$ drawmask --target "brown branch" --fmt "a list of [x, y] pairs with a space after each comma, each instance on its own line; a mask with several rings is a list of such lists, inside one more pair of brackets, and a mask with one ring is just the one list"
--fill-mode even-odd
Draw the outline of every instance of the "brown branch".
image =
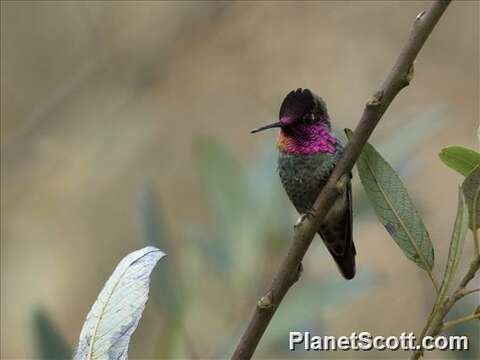
[[438, 0], [433, 3], [428, 11], [420, 13], [415, 20], [409, 39], [402, 49], [397, 61], [382, 86], [367, 103], [359, 123], [329, 179], [317, 198], [313, 207], [313, 216], [305, 218], [295, 229], [293, 239], [290, 243], [287, 254], [274, 277], [272, 284], [257, 304], [247, 328], [243, 334], [231, 359], [250, 359], [274, 314], [288, 290], [298, 278], [302, 261], [321, 223], [343, 187], [339, 186], [353, 167], [368, 139], [382, 116], [394, 98], [404, 87], [408, 85], [413, 75], [413, 63], [417, 55], [451, 0]]

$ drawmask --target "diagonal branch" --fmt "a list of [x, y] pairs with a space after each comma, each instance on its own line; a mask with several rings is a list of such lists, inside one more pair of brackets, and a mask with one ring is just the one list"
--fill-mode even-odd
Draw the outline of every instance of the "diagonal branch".
[[271, 285], [257, 304], [247, 328], [241, 338], [231, 359], [250, 359], [274, 314], [288, 290], [298, 278], [302, 261], [321, 223], [343, 188], [342, 183], [347, 175], [352, 169], [369, 137], [390, 104], [400, 90], [408, 85], [413, 75], [413, 63], [417, 55], [450, 2], [450, 0], [438, 0], [433, 3], [428, 11], [420, 13], [415, 20], [408, 40], [402, 49], [396, 63], [381, 87], [367, 103], [359, 123], [346, 147], [344, 152], [332, 173], [328, 181], [317, 198], [313, 207], [313, 216], [307, 218], [296, 228], [286, 256], [280, 266]]

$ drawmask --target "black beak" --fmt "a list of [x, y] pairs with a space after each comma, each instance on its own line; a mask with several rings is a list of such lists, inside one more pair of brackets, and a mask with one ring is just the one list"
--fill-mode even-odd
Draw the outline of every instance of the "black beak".
[[268, 129], [281, 127], [282, 125], [282, 123], [281, 122], [277, 122], [275, 123], [274, 123], [257, 128], [250, 131], [251, 134], [255, 133]]

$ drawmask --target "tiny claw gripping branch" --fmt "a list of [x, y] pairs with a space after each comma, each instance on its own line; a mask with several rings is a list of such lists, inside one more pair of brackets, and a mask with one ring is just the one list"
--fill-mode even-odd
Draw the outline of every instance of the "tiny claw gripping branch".
[[273, 305], [266, 311], [257, 304], [246, 329], [243, 334], [233, 354], [231, 359], [250, 359], [283, 298], [293, 284], [291, 275], [296, 272], [312, 241], [321, 223], [339, 195], [337, 188], [337, 183], [345, 174], [349, 174], [353, 167], [368, 139], [386, 110], [397, 94], [408, 84], [407, 79], [414, 61], [429, 36], [449, 4], [451, 0], [438, 0], [433, 2], [428, 11], [417, 17], [410, 35], [391, 71], [384, 82], [379, 93], [366, 106], [359, 122], [341, 157], [333, 170], [327, 183], [323, 188], [314, 203], [315, 215], [306, 219], [295, 231], [287, 252], [266, 294], [271, 294]]
[[346, 185], [348, 181], [349, 177], [349, 175], [345, 174], [343, 174], [337, 182], [335, 187], [337, 192], [339, 196], [343, 194], [344, 193], [346, 189]]
[[295, 229], [299, 228], [307, 219], [313, 217], [315, 214], [313, 209], [309, 209], [309, 210], [300, 216], [294, 226]]
[[417, 22], [420, 21], [425, 14], [427, 12], [424, 10], [422, 11], [417, 15], [416, 20]]

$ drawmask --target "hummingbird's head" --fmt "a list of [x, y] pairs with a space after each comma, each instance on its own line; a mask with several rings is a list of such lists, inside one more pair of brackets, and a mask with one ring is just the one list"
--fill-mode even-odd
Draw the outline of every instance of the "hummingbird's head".
[[292, 91], [285, 97], [280, 108], [279, 117], [279, 121], [253, 130], [250, 133], [256, 133], [260, 131], [276, 127], [280, 129], [278, 144], [279, 150], [287, 153], [302, 154], [310, 154], [320, 152], [336, 153], [335, 145], [337, 141], [334, 135], [330, 133], [331, 129], [329, 116], [327, 110], [326, 105], [322, 98], [314, 94], [309, 89], [299, 89]]

